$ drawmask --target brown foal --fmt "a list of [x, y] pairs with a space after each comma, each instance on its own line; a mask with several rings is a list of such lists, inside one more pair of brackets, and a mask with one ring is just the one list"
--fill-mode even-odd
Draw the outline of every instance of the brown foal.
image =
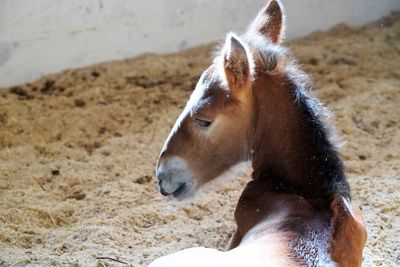
[[285, 25], [283, 10], [279, 1], [271, 0], [259, 14], [243, 35], [228, 34], [225, 42], [212, 64], [202, 75], [192, 95], [166, 141], [160, 155], [156, 172], [161, 193], [183, 199], [192, 195], [202, 185], [219, 176], [238, 163], [250, 161], [253, 169], [252, 178], [241, 195], [235, 213], [237, 228], [229, 244], [229, 250], [225, 252], [204, 248], [191, 248], [156, 260], [150, 266], [361, 266], [362, 254], [366, 239], [366, 228], [360, 210], [351, 203], [350, 190], [332, 136], [333, 131], [323, 120], [327, 114], [326, 108], [309, 94], [311, 84], [306, 76], [291, 60], [286, 49], [280, 45]]

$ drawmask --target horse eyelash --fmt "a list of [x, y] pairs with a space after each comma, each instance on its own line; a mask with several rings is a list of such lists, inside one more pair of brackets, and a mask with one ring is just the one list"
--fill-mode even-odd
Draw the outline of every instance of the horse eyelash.
[[210, 121], [197, 118], [194, 118], [193, 121], [195, 124], [203, 128], [206, 128], [208, 127], [213, 123]]

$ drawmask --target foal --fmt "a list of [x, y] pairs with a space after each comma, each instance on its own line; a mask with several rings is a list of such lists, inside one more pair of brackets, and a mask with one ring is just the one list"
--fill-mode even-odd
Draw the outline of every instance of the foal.
[[272, 0], [258, 15], [245, 34], [239, 37], [232, 33], [228, 34], [224, 45], [212, 64], [202, 75], [191, 97], [168, 137], [161, 152], [157, 168], [157, 176], [161, 193], [183, 199], [190, 196], [202, 185], [219, 176], [233, 166], [244, 161], [251, 161], [253, 170], [252, 179], [245, 188], [236, 207], [235, 216], [237, 228], [230, 242], [228, 252], [204, 248], [191, 248], [156, 260], [151, 266], [327, 266], [361, 266], [362, 252], [366, 239], [365, 225], [359, 209], [351, 205], [350, 190], [343, 171], [342, 163], [329, 136], [329, 129], [321, 120], [326, 112], [324, 107], [308, 94], [311, 86], [305, 74], [299, 70], [289, 58], [285, 49], [279, 46], [284, 28], [284, 15], [279, 1]]

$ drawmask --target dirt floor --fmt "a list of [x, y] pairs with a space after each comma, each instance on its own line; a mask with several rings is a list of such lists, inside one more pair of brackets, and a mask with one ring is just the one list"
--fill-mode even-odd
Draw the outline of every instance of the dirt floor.
[[[185, 103], [200, 74], [209, 63], [211, 44], [170, 55], [144, 55], [133, 59], [106, 63], [47, 76], [33, 83], [0, 90], [0, 265], [17, 264], [35, 264], [68, 266], [123, 265], [109, 260], [100, 260], [95, 257], [110, 257], [137, 266], [143, 266], [160, 256], [185, 248], [199, 245], [223, 249], [234, 229], [233, 214], [236, 203], [247, 177], [217, 183], [202, 190], [194, 200], [178, 202], [160, 196], [155, 183], [154, 172], [157, 157], [166, 136]], [[347, 142], [341, 151], [355, 199], [360, 204], [368, 225], [369, 238], [364, 255], [364, 266], [400, 266], [400, 12], [368, 26], [353, 29], [341, 24], [326, 33], [320, 32], [288, 44], [306, 71], [310, 73], [317, 87], [316, 92], [335, 114], [339, 134]]]

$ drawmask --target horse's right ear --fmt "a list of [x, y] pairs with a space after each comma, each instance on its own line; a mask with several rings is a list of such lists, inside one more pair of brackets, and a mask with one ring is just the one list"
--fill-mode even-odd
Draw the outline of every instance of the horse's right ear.
[[264, 9], [262, 9], [253, 22], [249, 28], [249, 32], [253, 32], [258, 33], [270, 39], [274, 43], [280, 43], [283, 35], [284, 35], [284, 27], [285, 29], [284, 20], [284, 15], [282, 6], [279, 0], [270, 0]]
[[223, 60], [223, 66], [225, 75], [229, 88], [234, 90], [241, 87], [250, 80], [250, 66], [248, 56], [245, 47], [236, 35], [232, 33], [227, 35], [225, 44], [222, 52]]

